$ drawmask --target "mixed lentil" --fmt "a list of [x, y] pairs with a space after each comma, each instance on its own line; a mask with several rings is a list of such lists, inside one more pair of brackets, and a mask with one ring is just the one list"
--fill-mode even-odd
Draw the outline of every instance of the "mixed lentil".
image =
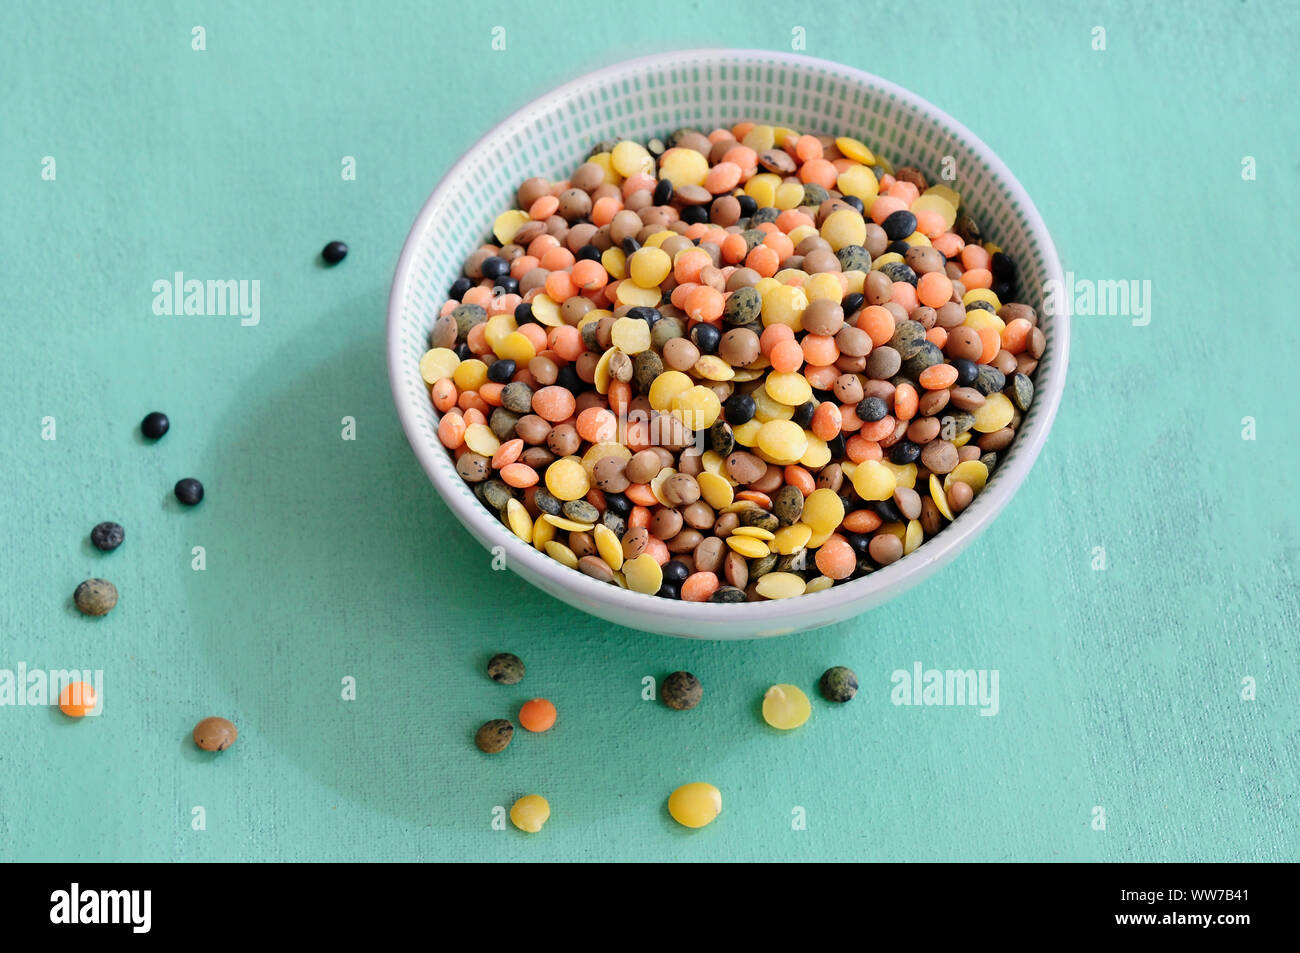
[[744, 122], [707, 133], [682, 128], [665, 140], [601, 142], [565, 182], [530, 177], [452, 284], [419, 366], [440, 419], [438, 438], [455, 455], [457, 472], [515, 535], [573, 570], [638, 592], [691, 601], [736, 602], [788, 598], [825, 589], [897, 561], [944, 528], [982, 490], [1034, 399], [1033, 375], [1047, 343], [1033, 308], [1016, 302], [1016, 262], [983, 237], [954, 190], [911, 167], [896, 168], [859, 141]]

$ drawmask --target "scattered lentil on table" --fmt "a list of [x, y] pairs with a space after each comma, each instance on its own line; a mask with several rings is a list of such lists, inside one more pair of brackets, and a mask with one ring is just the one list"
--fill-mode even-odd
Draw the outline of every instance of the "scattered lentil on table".
[[492, 680], [502, 684], [511, 685], [516, 684], [522, 680], [525, 674], [524, 664], [518, 656], [511, 653], [498, 653], [489, 660], [487, 667], [487, 674]]
[[347, 256], [349, 249], [345, 242], [335, 240], [330, 242], [325, 245], [321, 253], [322, 259], [328, 264], [333, 265], [342, 261]]
[[762, 705], [762, 716], [770, 726], [783, 730], [791, 730], [804, 724], [811, 715], [811, 703], [806, 694], [796, 686], [791, 684], [779, 684], [773, 686], [765, 693]]
[[177, 500], [187, 506], [194, 506], [202, 501], [205, 493], [203, 485], [199, 480], [192, 478], [184, 478], [175, 483], [174, 493]]
[[95, 548], [105, 552], [113, 551], [121, 545], [124, 540], [124, 529], [120, 524], [110, 521], [106, 521], [98, 524], [91, 530], [90, 539]]
[[701, 782], [694, 782], [677, 787], [670, 795], [668, 801], [668, 809], [671, 816], [680, 824], [689, 828], [696, 829], [709, 825], [722, 811], [722, 799], [720, 790], [712, 784]]
[[151, 440], [158, 440], [167, 433], [170, 427], [170, 421], [166, 414], [154, 411], [146, 415], [141, 422], [141, 431], [143, 436]]
[[93, 686], [86, 682], [73, 682], [64, 686], [59, 695], [58, 705], [63, 714], [75, 718], [81, 718], [93, 711], [98, 703], [98, 696]]
[[227, 719], [219, 717], [207, 717], [197, 723], [192, 734], [195, 744], [204, 751], [218, 752], [226, 750], [235, 742], [238, 736], [238, 731], [235, 725]]
[[675, 671], [665, 678], [661, 686], [661, 698], [668, 707], [677, 710], [689, 710], [695, 708], [702, 699], [703, 688], [697, 677], [687, 671]]
[[108, 580], [97, 578], [90, 578], [79, 584], [74, 591], [74, 603], [82, 613], [91, 616], [103, 616], [116, 606], [118, 599], [118, 592], [114, 584]]
[[544, 732], [550, 729], [556, 723], [557, 713], [555, 706], [549, 700], [542, 698], [536, 698], [524, 703], [518, 715], [520, 725], [530, 732]]
[[482, 751], [486, 753], [498, 753], [504, 750], [510, 743], [514, 734], [514, 725], [506, 719], [493, 719], [483, 724], [475, 734], [475, 745]]
[[512, 822], [518, 829], [530, 833], [535, 833], [539, 832], [550, 816], [550, 806], [546, 799], [540, 795], [530, 794], [519, 798], [510, 809], [509, 815]]
[[566, 180], [529, 178], [516, 189], [516, 206], [495, 218], [489, 240], [469, 254], [434, 324], [419, 368], [440, 417], [437, 432], [461, 476], [515, 537], [592, 579], [664, 598], [720, 603], [793, 598], [872, 573], [909, 555], [971, 504], [1010, 445], [1033, 401], [1033, 376], [1047, 344], [1033, 307], [1015, 301], [1019, 271], [1009, 255], [983, 237], [957, 191], [913, 167], [896, 167], [859, 140], [745, 122], [707, 132], [685, 128], [647, 146], [630, 140], [600, 142]]
[[851, 700], [857, 693], [859, 685], [856, 675], [851, 669], [843, 666], [834, 666], [824, 672], [819, 681], [819, 689], [825, 699], [832, 702], [842, 703]]

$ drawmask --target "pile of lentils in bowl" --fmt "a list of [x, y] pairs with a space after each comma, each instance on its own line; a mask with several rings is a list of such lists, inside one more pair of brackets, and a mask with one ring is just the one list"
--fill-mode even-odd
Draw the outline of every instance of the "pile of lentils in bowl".
[[1046, 343], [1034, 309], [1018, 302], [1016, 262], [983, 237], [954, 189], [911, 167], [895, 168], [859, 140], [744, 122], [707, 132], [683, 128], [663, 140], [601, 142], [565, 182], [531, 177], [516, 190], [517, 207], [496, 217], [489, 241], [470, 253], [436, 321], [419, 368], [440, 417], [438, 435], [476, 495], [519, 539], [576, 571], [637, 592], [673, 599], [730, 603], [794, 597], [869, 574], [910, 554], [962, 512], [984, 487], [1034, 399], [1034, 373]]

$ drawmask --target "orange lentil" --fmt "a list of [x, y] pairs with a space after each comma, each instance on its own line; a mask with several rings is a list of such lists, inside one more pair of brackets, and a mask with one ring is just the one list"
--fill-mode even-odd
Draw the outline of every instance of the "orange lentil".
[[919, 190], [913, 183], [902, 180], [898, 180], [891, 184], [887, 190], [886, 194], [892, 197], [898, 198], [905, 202], [906, 207], [910, 207], [916, 200], [919, 196]]
[[658, 505], [658, 501], [653, 492], [648, 484], [632, 484], [623, 492], [633, 503], [643, 507], [648, 507]]
[[893, 314], [887, 309], [879, 305], [871, 305], [862, 309], [857, 320], [857, 327], [866, 332], [871, 340], [873, 347], [878, 347], [888, 343], [895, 331], [895, 323]]
[[990, 270], [985, 268], [971, 269], [964, 272], [960, 280], [965, 288], [969, 290], [978, 288], [983, 289], [987, 289], [991, 287], [992, 281], [992, 275]]
[[627, 382], [615, 381], [610, 384], [607, 396], [611, 410], [618, 415], [626, 415], [631, 399], [631, 385]]
[[946, 232], [932, 239], [932, 246], [948, 259], [958, 256], [965, 244], [963, 239], [954, 232]]
[[703, 223], [696, 223], [689, 226], [687, 230], [684, 234], [687, 238], [692, 240], [699, 239], [710, 231], [709, 226]]
[[598, 407], [588, 407], [577, 416], [576, 428], [580, 437], [590, 443], [597, 443], [611, 441], [616, 437], [618, 428], [617, 419], [613, 413], [606, 409]]
[[826, 366], [834, 364], [840, 355], [838, 346], [833, 336], [825, 335], [817, 335], [809, 333], [802, 339], [801, 346], [805, 360], [809, 365], [818, 366]]
[[634, 192], [641, 190], [652, 190], [656, 187], [657, 183], [656, 179], [648, 173], [642, 172], [637, 172], [624, 181], [621, 188], [622, 196], [626, 198]]
[[859, 433], [851, 436], [846, 442], [845, 448], [846, 454], [850, 460], [856, 463], [868, 460], [880, 460], [882, 456], [882, 451], [877, 441], [867, 439]]
[[892, 288], [891, 301], [901, 306], [909, 314], [917, 309], [918, 303], [917, 290], [908, 282], [899, 281], [893, 283]]
[[698, 283], [701, 269], [712, 264], [712, 258], [708, 253], [698, 248], [685, 249], [674, 259], [673, 272], [674, 277], [679, 284], [686, 283]]
[[951, 365], [945, 363], [941, 363], [925, 368], [918, 376], [918, 382], [927, 390], [933, 391], [945, 389], [951, 386], [956, 382], [958, 375], [957, 369]]
[[859, 164], [851, 160], [840, 157], [842, 158], [831, 160], [838, 173], [842, 173], [849, 168], [857, 164]]
[[473, 353], [477, 355], [481, 355], [486, 353], [491, 349], [486, 339], [486, 323], [481, 323], [472, 327], [466, 337], [466, 344]]
[[501, 395], [504, 389], [504, 384], [488, 381], [486, 381], [478, 388], [477, 393], [484, 402], [494, 407], [498, 407], [502, 405]]
[[522, 439], [514, 438], [501, 444], [490, 460], [492, 468], [500, 470], [507, 466], [516, 462], [522, 453], [524, 445]]
[[852, 547], [844, 537], [837, 533], [831, 536], [816, 552], [815, 561], [818, 568], [824, 575], [836, 580], [845, 579], [852, 575], [857, 565], [856, 555]]
[[[643, 528], [648, 526], [652, 515], [650, 506], [659, 505], [655, 499], [653, 502], [647, 505], [643, 505], [639, 504], [633, 507], [628, 517], [629, 526], [633, 528]], [[648, 485], [639, 484], [635, 486], [645, 486], [648, 490]], [[653, 493], [651, 492], [648, 497], [653, 498]]]
[[743, 145], [737, 145], [728, 150], [722, 157], [722, 161], [734, 163], [742, 170], [742, 174], [746, 179], [757, 172], [757, 152], [751, 148]]
[[722, 161], [710, 169], [705, 178], [704, 187], [712, 194], [717, 195], [728, 192], [737, 186], [741, 178], [743, 170], [740, 166], [732, 162]]
[[501, 479], [510, 486], [517, 488], [525, 488], [535, 486], [538, 482], [539, 476], [534, 469], [525, 464], [515, 462], [502, 467], [500, 473]]
[[[465, 409], [463, 414], [466, 425], [483, 424], [487, 423], [487, 413], [491, 409], [473, 406]], [[466, 394], [477, 401], [477, 394], [471, 391]]]
[[518, 331], [525, 336], [533, 346], [535, 351], [541, 351], [545, 349], [547, 343], [545, 330], [544, 326], [534, 323], [530, 323], [521, 326]]
[[728, 130], [722, 127], [718, 127], [708, 132], [707, 137], [711, 143], [716, 143], [729, 140], [734, 138]]
[[[485, 423], [487, 414], [493, 409], [480, 397], [476, 391], [467, 391], [462, 393], [458, 399], [458, 405], [465, 411], [467, 423]], [[471, 413], [477, 415], [479, 419], [470, 420]]]
[[772, 505], [772, 501], [768, 495], [760, 491], [752, 490], [743, 490], [735, 494], [736, 499], [755, 503], [755, 504], [764, 509], [770, 509]]
[[562, 246], [558, 246], [546, 250], [540, 258], [540, 267], [550, 270], [570, 268], [575, 262], [575, 256], [569, 249]]
[[58, 695], [58, 705], [63, 714], [75, 718], [83, 717], [93, 710], [97, 704], [97, 694], [93, 686], [87, 682], [73, 682], [64, 686]]
[[628, 421], [625, 426], [624, 443], [633, 453], [649, 448], [651, 444], [648, 420], [640, 419]]
[[814, 389], [829, 390], [840, 375], [840, 369], [833, 365], [806, 367], [803, 375]]
[[670, 560], [671, 555], [665, 543], [655, 536], [651, 535], [648, 540], [645, 549], [642, 551], [651, 555], [661, 567]]
[[1029, 336], [1032, 331], [1032, 326], [1026, 319], [1016, 318], [1009, 322], [1001, 333], [1002, 347], [1010, 353], [1014, 355], [1022, 353], [1027, 347]]
[[947, 230], [944, 218], [940, 213], [934, 210], [922, 210], [914, 213], [917, 220], [917, 231], [932, 240], [943, 234]]
[[463, 303], [477, 304], [485, 308], [491, 302], [492, 294], [490, 287], [477, 286], [467, 291], [463, 298]]
[[798, 370], [804, 363], [804, 350], [797, 341], [790, 339], [779, 341], [773, 348], [769, 356], [774, 370], [781, 373], [791, 373]]
[[762, 277], [771, 277], [776, 274], [780, 264], [780, 259], [776, 251], [763, 243], [754, 247], [745, 258], [745, 266], [754, 270]]
[[719, 587], [719, 579], [713, 572], [695, 572], [686, 578], [681, 586], [680, 593], [682, 601], [695, 602], [706, 602]]
[[[765, 328], [760, 336], [760, 350], [763, 355], [770, 357], [776, 346], [785, 341], [794, 341], [794, 332], [789, 326], [782, 324], [774, 324]], [[800, 360], [802, 360], [802, 351], [800, 351]]]
[[841, 431], [844, 433], [854, 433], [860, 430], [864, 422], [857, 416], [855, 404], [841, 404]]
[[519, 712], [518, 719], [522, 727], [531, 732], [543, 732], [548, 730], [555, 724], [557, 713], [555, 706], [549, 701], [543, 698], [536, 698], [524, 703]]
[[547, 233], [543, 233], [529, 243], [526, 249], [526, 253], [531, 256], [538, 258], [540, 263], [541, 256], [547, 251], [559, 246], [559, 241], [554, 236]]
[[529, 207], [528, 212], [530, 219], [537, 221], [544, 221], [557, 212], [559, 208], [559, 199], [552, 195], [544, 195], [535, 200]]
[[594, 201], [590, 215], [591, 222], [599, 228], [609, 224], [618, 213], [623, 210], [623, 203], [617, 198], [610, 196], [604, 196]]
[[799, 137], [795, 143], [795, 155], [802, 162], [807, 162], [816, 159], [822, 159], [823, 155], [822, 143], [816, 136], [805, 134]]
[[840, 433], [841, 425], [841, 414], [838, 406], [828, 401], [819, 404], [814, 412], [810, 428], [815, 435], [826, 442], [833, 439]]
[[676, 307], [684, 310], [686, 298], [700, 284], [693, 282], [679, 283], [670, 294], [670, 302]]
[[890, 187], [897, 179], [890, 173], [885, 173], [880, 178], [879, 183], [879, 187], [882, 193]]
[[879, 442], [892, 434], [896, 425], [896, 420], [892, 415], [887, 415], [880, 420], [872, 422], [864, 422], [859, 434], [865, 439]]
[[881, 194], [873, 201], [869, 213], [872, 221], [879, 225], [893, 212], [907, 209], [907, 204], [897, 197]]
[[438, 434], [441, 443], [449, 449], [455, 450], [463, 445], [464, 437], [467, 426], [462, 415], [454, 412], [446, 412], [439, 421]]
[[963, 268], [967, 270], [989, 268], [991, 261], [991, 255], [981, 245], [966, 245], [961, 251], [961, 263]]
[[449, 315], [461, 302], [454, 300], [447, 300], [440, 310], [440, 316]]
[[863, 509], [853, 511], [845, 516], [842, 525], [847, 531], [860, 534], [872, 532], [882, 526], [882, 518], [872, 510]]
[[935, 271], [921, 275], [916, 288], [916, 295], [921, 304], [936, 309], [940, 307], [951, 299], [953, 290], [952, 281], [941, 271]]
[[899, 420], [911, 420], [917, 412], [919, 401], [918, 391], [909, 383], [903, 382], [896, 388], [893, 396], [894, 416]]
[[802, 466], [794, 465], [784, 467], [783, 476], [786, 484], [796, 487], [806, 497], [816, 489], [816, 482], [810, 472]]
[[781, 211], [777, 217], [775, 224], [780, 231], [787, 234], [796, 228], [803, 226], [815, 226], [814, 220], [804, 212], [797, 208]]
[[977, 361], [980, 364], [988, 364], [994, 359], [1001, 348], [1001, 339], [998, 331], [991, 327], [977, 328], [977, 333], [983, 345], [983, 349]]
[[513, 314], [518, 305], [522, 302], [522, 298], [516, 294], [511, 293], [507, 294], [496, 295], [487, 310], [490, 317], [498, 314]]
[[609, 276], [602, 264], [598, 261], [584, 259], [575, 263], [571, 273], [571, 280], [573, 284], [584, 292], [603, 289], [608, 282]]
[[431, 388], [431, 398], [437, 410], [441, 412], [446, 412], [456, 405], [458, 397], [458, 391], [453, 381], [449, 378], [442, 378], [434, 383]]
[[804, 163], [800, 168], [798, 174], [799, 180], [806, 184], [817, 184], [829, 190], [835, 187], [838, 176], [837, 171], [832, 163], [822, 158], [816, 158]]
[[794, 254], [794, 244], [787, 235], [780, 231], [775, 229], [767, 234], [762, 244], [776, 252], [779, 262], [787, 259]]
[[569, 325], [565, 325], [552, 329], [550, 336], [550, 343], [553, 350], [566, 361], [574, 361], [584, 352], [585, 346], [581, 338], [581, 334], [576, 327]]
[[555, 423], [563, 421], [573, 414], [576, 404], [573, 394], [564, 387], [553, 385], [542, 388], [533, 394], [532, 409], [537, 415], [550, 422]]
[[738, 233], [730, 233], [721, 245], [721, 254], [724, 261], [730, 263], [740, 262], [746, 255], [748, 246], [744, 237]]
[[733, 126], [731, 130], [732, 135], [738, 142], [744, 139], [747, 134], [755, 128], [756, 123], [751, 121], [743, 121]]
[[699, 285], [686, 296], [685, 305], [682, 310], [691, 318], [701, 321], [716, 321], [721, 317], [724, 305], [724, 299], [722, 293], [713, 288], [706, 285]]
[[927, 331], [925, 336], [928, 341], [941, 349], [945, 346], [948, 336], [948, 330], [942, 327], [937, 326]]

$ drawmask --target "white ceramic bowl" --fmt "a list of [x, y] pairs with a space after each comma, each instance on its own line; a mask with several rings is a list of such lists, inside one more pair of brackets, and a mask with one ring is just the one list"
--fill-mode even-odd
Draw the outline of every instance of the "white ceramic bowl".
[[[1048, 280], [1063, 278], [1053, 242], [1029, 196], [997, 156], [960, 123], [910, 92], [866, 72], [809, 57], [753, 50], [707, 49], [668, 53], [625, 62], [580, 77], [530, 103], [491, 129], [448, 171], [420, 211], [403, 248], [391, 289], [387, 329], [389, 374], [398, 414], [415, 454], [449, 508], [485, 548], [501, 547], [509, 567], [533, 584], [573, 606], [620, 625], [687, 637], [728, 639], [779, 635], [838, 622], [878, 605], [933, 574], [987, 528], [1024, 479], [1048, 435], [1064, 388], [1069, 338], [1069, 314], [1042, 314], [1042, 290]], [[988, 238], [1002, 246], [1020, 265], [1020, 298], [1039, 310], [1048, 345], [1036, 375], [1036, 398], [1016, 440], [974, 502], [955, 521], [908, 556], [864, 578], [791, 600], [726, 605], [673, 601], [627, 591], [567, 568], [518, 540], [474, 497], [436, 437], [438, 418], [417, 368], [433, 323], [466, 255], [481, 243], [496, 215], [513, 205], [517, 185], [532, 174], [566, 178], [597, 141], [613, 137], [650, 138], [689, 125], [706, 129], [744, 119], [859, 138], [898, 165], [911, 164], [935, 176], [950, 156], [957, 176], [951, 183]]]

